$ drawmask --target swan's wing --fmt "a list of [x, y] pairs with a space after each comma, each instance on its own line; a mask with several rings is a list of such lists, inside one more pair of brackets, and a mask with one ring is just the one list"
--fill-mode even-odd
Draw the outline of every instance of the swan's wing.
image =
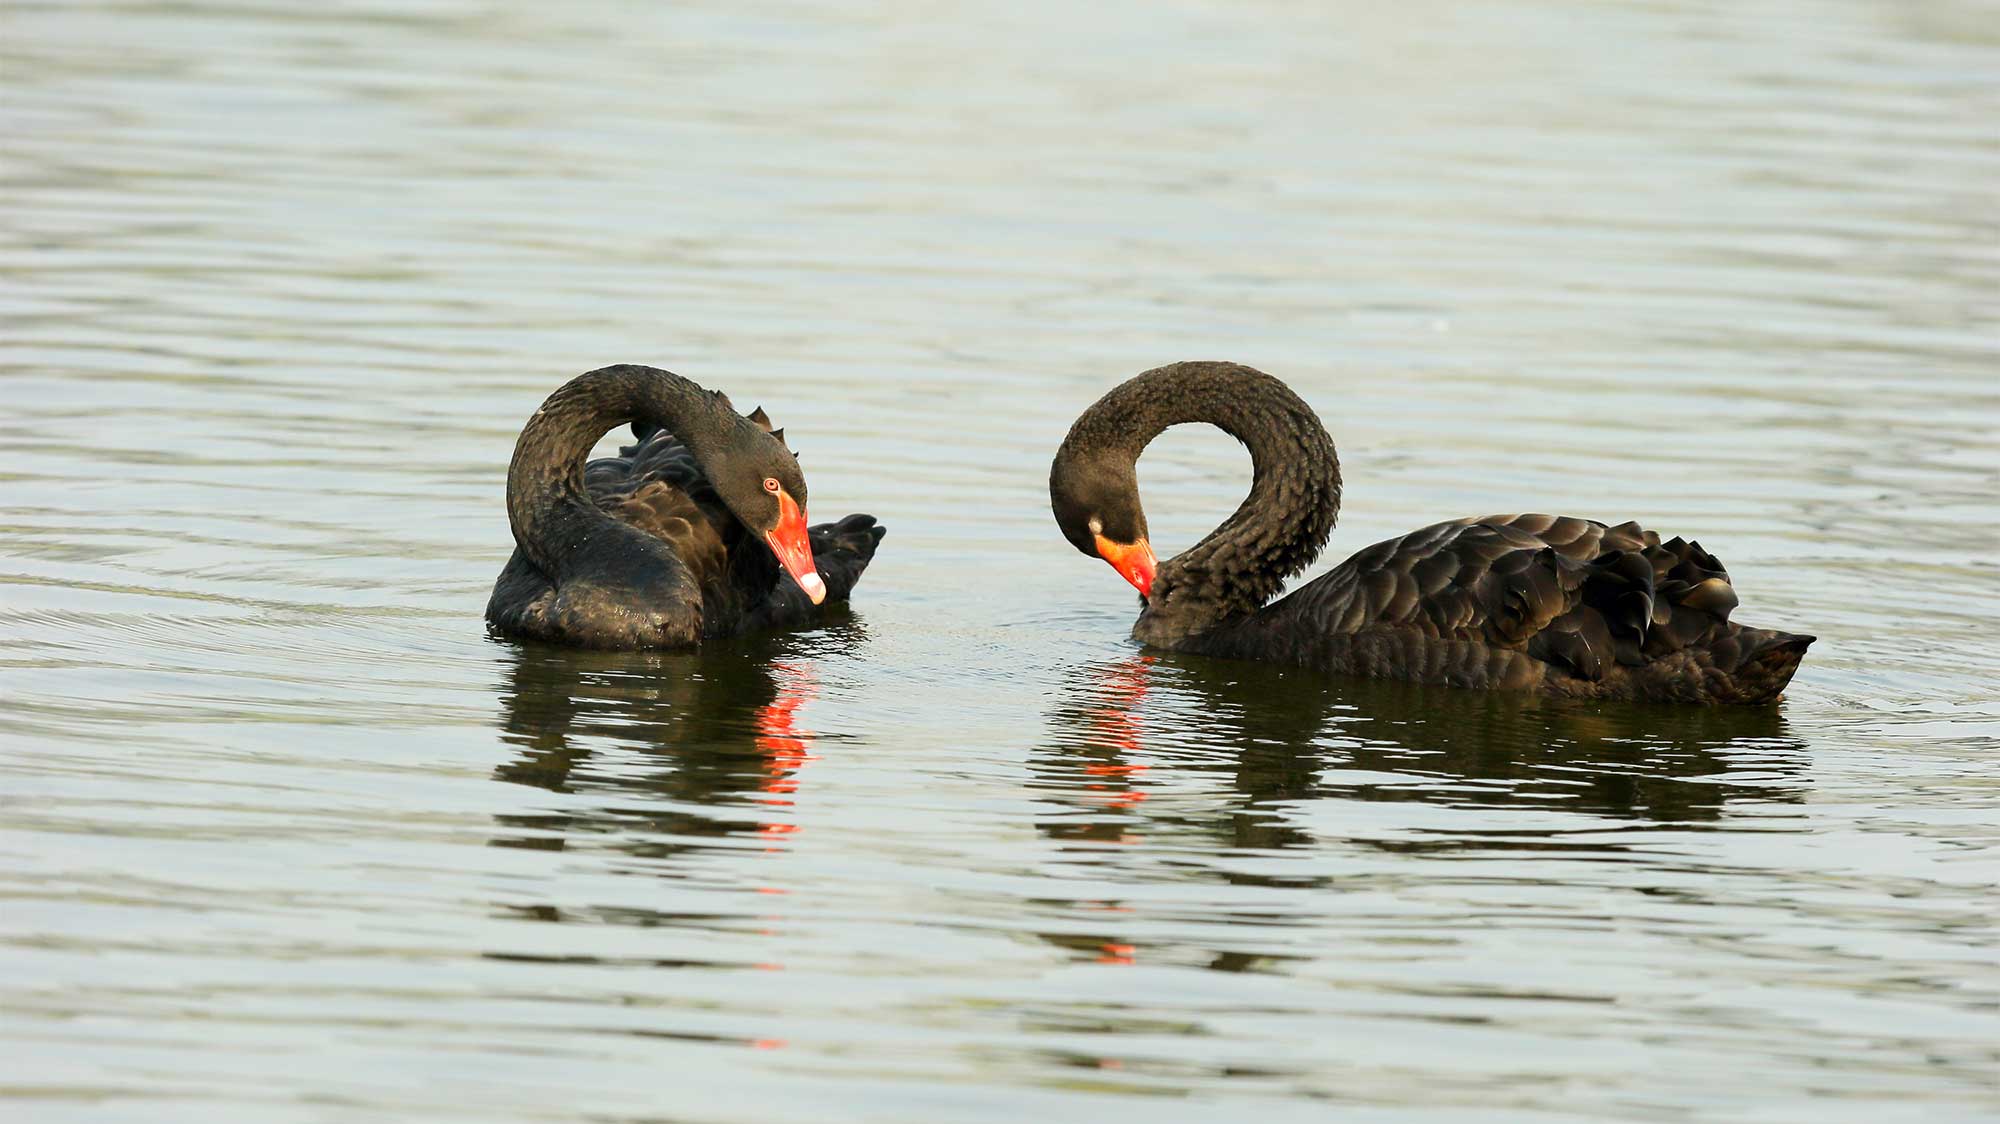
[[735, 522], [696, 463], [688, 449], [669, 433], [650, 429], [636, 444], [621, 449], [619, 456], [593, 460], [585, 466], [585, 487], [599, 507], [620, 520], [667, 542], [704, 590], [724, 583], [729, 572], [728, 548]]
[[1578, 518], [1529, 514], [1494, 516], [1436, 524], [1369, 547], [1268, 609], [1321, 633], [1353, 633], [1376, 628], [1406, 629], [1436, 638], [1483, 641], [1563, 665], [1580, 678], [1597, 679], [1612, 662], [1632, 666], [1707, 640], [1724, 628], [1737, 599], [1722, 565], [1695, 543], [1677, 538], [1665, 543], [1632, 521], [1616, 526]]

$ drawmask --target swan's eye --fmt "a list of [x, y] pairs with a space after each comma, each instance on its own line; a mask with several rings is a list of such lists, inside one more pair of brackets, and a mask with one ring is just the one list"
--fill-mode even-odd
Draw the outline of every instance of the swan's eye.
[[1096, 517], [1091, 517], [1088, 522], [1088, 529], [1092, 535], [1101, 535], [1103, 530], [1102, 521]]
[[778, 480], [774, 478], [765, 478], [763, 481], [763, 487], [767, 492], [776, 495], [780, 490], [780, 484]]

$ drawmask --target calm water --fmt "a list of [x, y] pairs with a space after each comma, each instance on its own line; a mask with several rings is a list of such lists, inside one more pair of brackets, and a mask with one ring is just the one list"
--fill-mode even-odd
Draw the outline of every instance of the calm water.
[[[1948, 1120], [2000, 1113], [2000, 9], [1977, 2], [1199, 4], [794, 6], [590, 4], [13, 3], [0, 31], [0, 1116], [24, 1120], [866, 1121], [1476, 1119]], [[1335, 555], [1437, 518], [1524, 509], [1642, 520], [1701, 540], [1730, 564], [1751, 621], [1821, 636], [1784, 707], [1763, 713], [1560, 707], [1138, 653], [1124, 638], [1134, 598], [1060, 539], [1046, 510], [1046, 461], [1073, 414], [1119, 378], [1179, 358], [1235, 358], [1282, 374], [1328, 418], [1351, 481]], [[609, 361], [658, 362], [771, 411], [803, 452], [818, 518], [866, 509], [892, 529], [851, 613], [820, 629], [689, 655], [566, 655], [487, 640], [478, 613], [509, 545], [500, 489], [517, 427], [561, 379]], [[1157, 541], [1183, 547], [1235, 504], [1248, 459], [1220, 434], [1175, 431], [1144, 464]]]

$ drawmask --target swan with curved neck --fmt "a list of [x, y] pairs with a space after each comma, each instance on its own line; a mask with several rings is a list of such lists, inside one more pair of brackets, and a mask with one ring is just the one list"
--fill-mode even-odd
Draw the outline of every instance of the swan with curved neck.
[[[555, 390], [524, 426], [507, 475], [507, 509], [516, 547], [489, 600], [487, 619], [502, 634], [577, 646], [605, 648], [681, 647], [711, 636], [799, 618], [828, 599], [830, 584], [843, 599], [871, 556], [882, 531], [865, 515], [809, 530], [806, 519], [807, 487], [797, 459], [758, 411], [749, 418], [736, 412], [726, 396], [662, 369], [618, 364], [589, 372]], [[617, 458], [585, 464], [594, 443], [614, 426], [630, 422], [641, 441]], [[815, 542], [824, 543], [840, 556], [815, 562]]]
[[[1466, 687], [1529, 690], [1564, 696], [1714, 703], [1771, 701], [1785, 688], [1812, 638], [1736, 625], [1727, 619], [1737, 600], [1722, 565], [1693, 542], [1667, 541], [1631, 522], [1615, 526], [1573, 517], [1502, 515], [1436, 524], [1364, 550], [1278, 602], [1269, 600], [1319, 553], [1331, 533], [1340, 504], [1341, 479], [1335, 446], [1311, 408], [1279, 379], [1231, 362], [1189, 362], [1149, 370], [1107, 393], [1077, 419], [1055, 456], [1050, 477], [1051, 505], [1060, 529], [1079, 552], [1104, 559], [1140, 592], [1144, 604], [1132, 635], [1144, 644], [1175, 650], [1288, 663], [1332, 672]], [[1234, 513], [1192, 548], [1162, 563], [1153, 556], [1136, 482], [1135, 462], [1148, 443], [1168, 426], [1190, 422], [1213, 423], [1247, 445], [1254, 463], [1251, 491]]]

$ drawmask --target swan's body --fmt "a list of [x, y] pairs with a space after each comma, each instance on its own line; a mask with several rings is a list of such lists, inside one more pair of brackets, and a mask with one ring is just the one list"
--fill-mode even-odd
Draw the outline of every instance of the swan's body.
[[[845, 601], [885, 532], [866, 514], [808, 529], [805, 523], [805, 482], [794, 457], [760, 411], [744, 418], [720, 395], [664, 370], [624, 364], [586, 373], [557, 390], [522, 430], [508, 478], [508, 509], [517, 547], [497, 580], [485, 616], [501, 635], [592, 648], [676, 648], [753, 629], [806, 623], [823, 603]], [[614, 457], [584, 463], [592, 445], [611, 427], [631, 421], [638, 442]]]
[[[1778, 698], [1813, 638], [1740, 626], [1727, 619], [1737, 599], [1722, 565], [1693, 542], [1667, 540], [1637, 525], [1542, 515], [1493, 516], [1440, 523], [1369, 547], [1285, 598], [1269, 600], [1324, 547], [1339, 508], [1340, 476], [1333, 444], [1311, 409], [1276, 378], [1232, 363], [1182, 363], [1149, 371], [1114, 389], [1079, 418], [1056, 457], [1051, 476], [1052, 505], [1065, 534], [1083, 553], [1102, 555], [1139, 588], [1146, 601], [1132, 635], [1143, 643], [1174, 650], [1282, 662], [1338, 673], [1480, 688], [1530, 690], [1562, 696], [1710, 703], [1762, 703]], [[1255, 482], [1243, 505], [1207, 538], [1164, 564], [1153, 562], [1133, 467], [1145, 444], [1171, 424], [1210, 421], [1242, 440], [1252, 451]]]

